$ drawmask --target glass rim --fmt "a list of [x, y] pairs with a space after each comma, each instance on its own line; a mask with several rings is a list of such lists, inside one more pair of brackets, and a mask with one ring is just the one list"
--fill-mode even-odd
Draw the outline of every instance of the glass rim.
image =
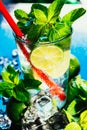
[[[46, 44], [50, 44], [53, 43], [51, 44], [55, 43], [60, 42], [69, 37], [72, 35], [73, 31], [72, 27], [70, 27], [71, 32], [57, 40], [53, 41], [37, 41], [34, 43], [41, 43], [43, 46], [44, 42]], [[29, 44], [27, 43], [32, 44], [33, 42], [28, 41], [26, 37], [27, 36], [20, 37], [13, 33], [14, 36], [16, 40], [17, 40], [26, 44]]]

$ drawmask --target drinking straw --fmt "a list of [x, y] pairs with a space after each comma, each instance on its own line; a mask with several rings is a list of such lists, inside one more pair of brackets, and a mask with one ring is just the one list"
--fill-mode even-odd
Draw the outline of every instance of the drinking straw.
[[22, 37], [24, 35], [17, 25], [12, 18], [8, 12], [2, 1], [3, 0], [0, 0], [0, 11], [3, 15], [13, 30], [18, 37]]
[[[32, 70], [34, 70], [43, 81], [47, 84], [50, 89], [51, 87], [50, 91], [52, 95], [56, 95], [55, 94], [59, 97], [60, 100], [64, 101], [66, 98], [66, 96], [64, 92], [61, 87], [56, 84], [55, 82], [50, 79], [48, 75], [47, 75], [41, 70], [32, 65], [29, 58], [30, 53], [28, 51], [25, 46], [22, 42], [18, 42], [19, 46], [22, 51], [28, 62], [30, 62], [31, 66], [32, 66]], [[24, 35], [17, 25], [12, 18], [8, 12], [2, 1], [3, 0], [0, 0], [0, 11], [3, 15], [13, 30], [17, 36], [21, 38], [25, 36]], [[27, 43], [28, 42], [30, 41], [26, 39]]]

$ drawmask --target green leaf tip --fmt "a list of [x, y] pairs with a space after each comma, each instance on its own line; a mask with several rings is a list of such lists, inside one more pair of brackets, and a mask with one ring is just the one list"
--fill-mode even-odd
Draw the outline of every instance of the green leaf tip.
[[62, 22], [64, 22], [68, 24], [70, 27], [72, 25], [74, 21], [75, 21], [87, 12], [86, 11], [84, 8], [76, 8], [78, 9], [74, 9], [68, 13], [62, 18]]

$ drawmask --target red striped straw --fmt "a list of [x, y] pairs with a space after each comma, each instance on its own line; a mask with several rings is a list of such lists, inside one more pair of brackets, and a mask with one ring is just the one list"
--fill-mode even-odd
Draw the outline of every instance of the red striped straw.
[[0, 11], [3, 15], [13, 30], [15, 34], [19, 37], [25, 36], [24, 35], [19, 28], [10, 15], [7, 10], [2, 1], [3, 0], [0, 0]]

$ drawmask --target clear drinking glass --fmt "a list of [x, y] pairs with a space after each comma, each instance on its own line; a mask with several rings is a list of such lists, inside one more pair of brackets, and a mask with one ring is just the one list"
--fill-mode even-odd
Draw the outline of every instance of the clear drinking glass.
[[[65, 104], [67, 96], [68, 84], [69, 71], [70, 57], [70, 51], [71, 39], [72, 31], [71, 29], [71, 33], [68, 34], [64, 37], [60, 39], [53, 42], [50, 42], [40, 41], [35, 44], [26, 42], [26, 41], [17, 37], [15, 37], [18, 49], [18, 52], [23, 72], [27, 72], [27, 74], [30, 70], [32, 71], [35, 78], [36, 79], [40, 80], [42, 83], [40, 86], [41, 90], [47, 91], [53, 95], [56, 99], [57, 101], [57, 105], [59, 109], [63, 107]], [[27, 54], [25, 50], [22, 49], [24, 48], [20, 48], [20, 43], [22, 43], [28, 52], [29, 54], [28, 56]], [[57, 89], [57, 85], [58, 87], [59, 89]], [[27, 55], [27, 58], [26, 57], [25, 55]], [[61, 87], [63, 89], [60, 89]], [[26, 53], [26, 54], [22, 54], [25, 53]], [[26, 59], [28, 59], [29, 57], [29, 60]], [[65, 93], [65, 98], [64, 96]], [[33, 92], [34, 94], [34, 91]]]
[[[64, 37], [54, 42], [40, 41], [35, 44], [26, 42], [26, 40], [21, 39], [15, 36], [15, 39], [17, 44], [20, 61], [22, 68], [23, 72], [25, 73], [32, 72], [35, 79], [39, 80], [42, 82], [40, 86], [40, 91], [31, 89], [31, 90], [28, 91], [32, 94], [31, 99], [32, 106], [28, 108], [24, 116], [23, 121], [23, 129], [27, 130], [27, 127], [32, 130], [34, 129], [35, 130], [39, 127], [44, 126], [44, 129], [50, 129], [50, 125], [47, 125], [48, 120], [58, 112], [58, 109], [60, 109], [65, 105], [67, 97], [68, 83], [69, 72], [70, 56], [70, 51], [71, 41], [72, 29], [70, 33], [69, 33]], [[38, 118], [42, 121], [40, 125], [39, 123], [36, 127], [35, 122]]]

